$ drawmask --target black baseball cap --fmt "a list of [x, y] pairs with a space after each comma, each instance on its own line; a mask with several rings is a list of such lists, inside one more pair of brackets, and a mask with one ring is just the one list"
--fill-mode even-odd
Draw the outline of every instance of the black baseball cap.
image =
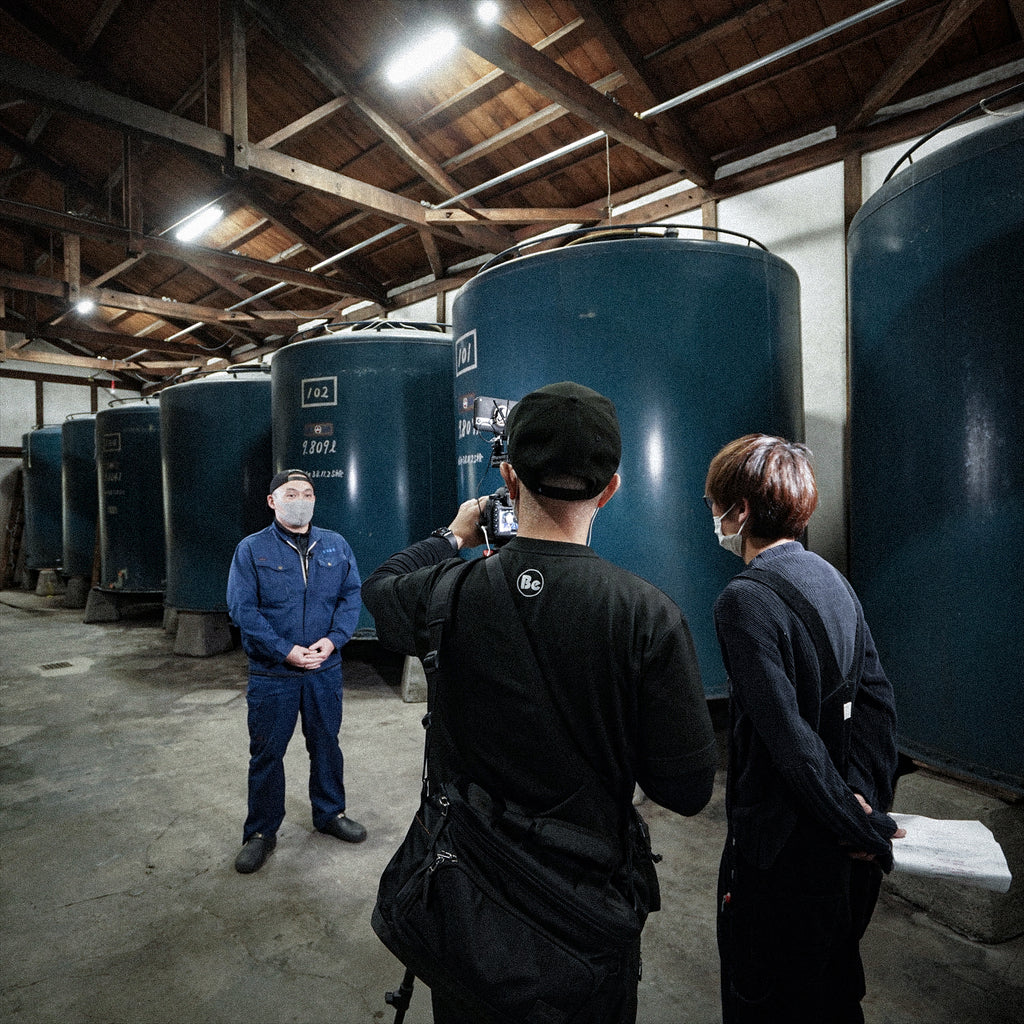
[[[566, 381], [545, 386], [530, 393], [513, 406], [507, 420], [508, 460], [523, 483], [532, 493], [562, 500], [587, 500], [602, 492], [618, 469], [621, 456], [621, 436], [615, 407], [608, 398], [589, 388], [574, 382]], [[548, 479], [566, 475], [576, 477], [586, 484], [581, 490], [545, 484]]]
[[312, 481], [306, 473], [297, 469], [287, 469], [274, 475], [269, 485], [268, 494], [272, 494], [277, 489], [287, 482], [294, 480], [302, 480], [312, 485]]

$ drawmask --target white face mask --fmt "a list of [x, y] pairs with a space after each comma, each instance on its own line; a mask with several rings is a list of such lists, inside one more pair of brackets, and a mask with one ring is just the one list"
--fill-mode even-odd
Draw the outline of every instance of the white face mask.
[[713, 517], [714, 527], [714, 531], [721, 547], [739, 557], [742, 557], [743, 538], [742, 537], [742, 524], [736, 533], [731, 535], [725, 535], [722, 530], [722, 521], [731, 511], [734, 506], [730, 506], [721, 516]]
[[289, 526], [300, 529], [309, 524], [313, 516], [315, 499], [293, 499], [275, 502], [275, 511], [281, 520]]

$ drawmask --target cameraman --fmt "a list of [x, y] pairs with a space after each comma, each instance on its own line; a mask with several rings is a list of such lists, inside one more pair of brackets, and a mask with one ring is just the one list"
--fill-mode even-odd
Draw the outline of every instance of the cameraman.
[[[600, 835], [625, 850], [632, 795], [637, 781], [651, 799], [680, 814], [696, 815], [710, 798], [718, 756], [689, 629], [678, 607], [656, 587], [598, 557], [587, 545], [593, 518], [619, 487], [620, 433], [613, 403], [589, 388], [565, 381], [535, 390], [512, 408], [508, 420], [508, 460], [499, 467], [518, 516], [518, 535], [496, 554], [540, 668], [538, 679], [508, 671], [511, 654], [501, 618], [495, 613], [482, 559], [468, 572], [455, 595], [445, 646], [445, 695], [435, 709], [443, 722], [442, 771], [474, 781], [496, 797]], [[383, 644], [407, 654], [424, 653], [428, 596], [440, 577], [460, 567], [459, 550], [483, 544], [480, 501], [463, 502], [450, 526], [392, 556], [365, 581], [362, 593]], [[616, 1013], [592, 1024], [619, 1024], [636, 1020], [639, 944], [633, 969], [624, 979]], [[459, 1024], [470, 1019], [444, 991], [433, 991], [434, 1019], [439, 1024]], [[480, 956], [508, 957], [508, 949], [480, 950]]]

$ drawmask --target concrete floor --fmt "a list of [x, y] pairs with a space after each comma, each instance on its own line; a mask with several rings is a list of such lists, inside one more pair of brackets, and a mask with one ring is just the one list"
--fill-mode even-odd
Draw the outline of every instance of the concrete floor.
[[[403, 834], [417, 803], [424, 707], [400, 700], [397, 663], [375, 656], [373, 644], [347, 658], [343, 743], [350, 814], [368, 827], [369, 840], [354, 848], [312, 831], [306, 792], [306, 758], [300, 735], [290, 747], [288, 811], [275, 854], [258, 874], [243, 877], [233, 870], [245, 808], [245, 660], [239, 651], [204, 659], [175, 656], [159, 610], [141, 610], [113, 624], [84, 625], [81, 611], [52, 607], [52, 599], [7, 591], [0, 596], [0, 935], [0, 1019], [18, 1024], [287, 1024], [346, 1024], [394, 1019], [382, 996], [401, 981], [402, 969], [371, 932], [369, 918], [380, 872]], [[864, 1009], [871, 1024], [1017, 1024], [1024, 1019], [1024, 938], [989, 946], [967, 941], [889, 891], [883, 897], [864, 945], [869, 990]], [[645, 805], [660, 864], [664, 908], [645, 930], [639, 1019], [644, 1024], [709, 1024], [720, 1020], [714, 925], [714, 879], [724, 832], [722, 777], [709, 808], [691, 820]], [[417, 985], [406, 1024], [431, 1021], [428, 992]]]

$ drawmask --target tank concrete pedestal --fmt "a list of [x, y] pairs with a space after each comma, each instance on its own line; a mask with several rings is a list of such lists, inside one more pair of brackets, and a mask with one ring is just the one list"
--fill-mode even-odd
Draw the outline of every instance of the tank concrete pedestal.
[[120, 620], [120, 613], [117, 600], [113, 594], [94, 588], [89, 593], [86, 604], [85, 616], [83, 622], [89, 624], [94, 623], [115, 622]]
[[83, 622], [89, 624], [121, 621], [123, 609], [151, 605], [162, 602], [163, 592], [135, 592], [113, 591], [95, 587], [89, 591]]
[[173, 650], [176, 655], [184, 655], [198, 657], [207, 657], [231, 650], [233, 646], [229, 617], [226, 612], [196, 612], [178, 610], [177, 615], [177, 627]]
[[65, 582], [56, 569], [41, 569], [39, 573], [36, 582], [35, 592], [37, 596], [51, 597], [65, 592]]
[[418, 657], [407, 656], [404, 660], [401, 682], [401, 693], [403, 701], [408, 703], [425, 702], [427, 698], [427, 683], [422, 663]]
[[929, 916], [962, 934], [987, 943], [998, 943], [1024, 934], [1024, 799], [1003, 799], [923, 770], [900, 779], [894, 805], [894, 811], [947, 820], [979, 820], [990, 829], [1003, 850], [1013, 879], [1009, 891], [1003, 894], [963, 884], [894, 871], [887, 876], [885, 884], [889, 890], [927, 911]]
[[85, 608], [86, 606], [91, 583], [89, 579], [83, 576], [76, 575], [68, 578], [65, 591], [64, 606], [68, 608]]

